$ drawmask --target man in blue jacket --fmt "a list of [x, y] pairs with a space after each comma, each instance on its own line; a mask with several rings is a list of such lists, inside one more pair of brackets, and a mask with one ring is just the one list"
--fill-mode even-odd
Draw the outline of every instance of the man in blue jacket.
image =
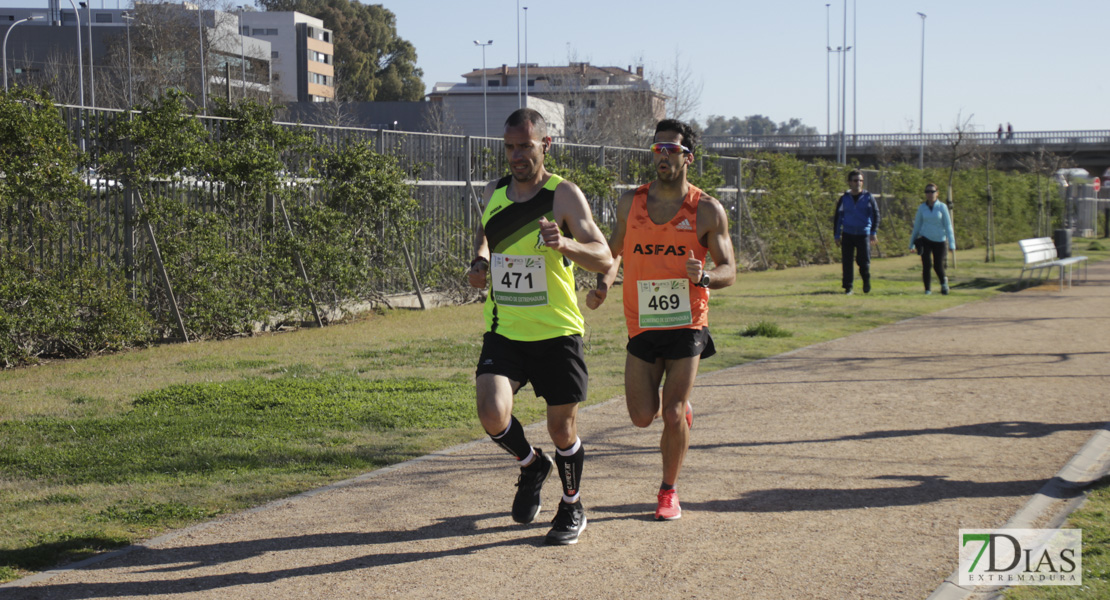
[[877, 243], [876, 235], [880, 220], [878, 203], [863, 187], [863, 174], [858, 170], [852, 170], [848, 176], [850, 188], [837, 202], [833, 220], [834, 239], [841, 248], [843, 273], [842, 284], [846, 294], [853, 294], [853, 257], [859, 268], [864, 293], [869, 293], [871, 289], [870, 274], [870, 244]]

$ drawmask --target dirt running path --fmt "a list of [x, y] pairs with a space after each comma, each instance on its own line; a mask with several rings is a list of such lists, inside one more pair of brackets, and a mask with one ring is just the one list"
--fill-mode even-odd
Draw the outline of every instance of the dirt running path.
[[[579, 422], [588, 453], [583, 490], [590, 525], [577, 546], [542, 546], [559, 490], [554, 478], [544, 490], [545, 508], [536, 524], [519, 527], [507, 516], [516, 472], [502, 450], [487, 441], [465, 445], [332, 487], [160, 538], [141, 548], [75, 569], [39, 576], [0, 588], [0, 597], [13, 600], [156, 597], [197, 599], [472, 598], [925, 598], [955, 569], [958, 528], [1003, 526], [1110, 418], [1110, 263], [1091, 265], [1088, 282], [1064, 291], [1042, 287], [955, 308], [698, 378], [692, 446], [680, 483], [684, 518], [662, 523], [650, 520], [659, 479], [658, 424], [647, 431], [631, 427], [621, 399], [585, 410]], [[532, 440], [547, 440], [543, 430], [531, 428]]]

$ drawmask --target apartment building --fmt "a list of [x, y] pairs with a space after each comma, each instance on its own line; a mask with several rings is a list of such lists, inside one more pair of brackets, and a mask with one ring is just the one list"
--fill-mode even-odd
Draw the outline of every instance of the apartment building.
[[464, 82], [436, 83], [427, 97], [429, 101], [451, 107], [457, 121], [469, 132], [482, 127], [475, 127], [475, 113], [482, 115], [482, 103], [489, 107], [498, 106], [489, 112], [500, 116], [495, 128], [491, 123], [489, 131], [495, 135], [500, 131], [506, 108], [516, 109], [519, 97], [526, 95], [529, 105], [537, 100], [560, 105], [560, 123], [565, 123], [565, 134], [573, 140], [599, 127], [597, 123], [618, 120], [617, 114], [634, 110], [648, 120], [661, 120], [665, 114], [665, 96], [644, 79], [642, 67], [628, 68], [594, 66], [587, 62], [573, 62], [565, 66], [541, 66], [534, 64], [477, 69], [463, 75]]
[[335, 100], [334, 64], [334, 44], [332, 31], [325, 28], [322, 20], [297, 12], [246, 12], [241, 15], [243, 31], [251, 37], [269, 41], [271, 48], [272, 83], [276, 99], [282, 102], [327, 102]]
[[[297, 12], [234, 12], [199, 10], [195, 4], [137, 4], [131, 9], [94, 8], [82, 1], [77, 13], [57, 0], [48, 0], [48, 7], [0, 8], [0, 36], [8, 35], [7, 56], [10, 84], [34, 83], [49, 70], [65, 69], [64, 78], [72, 83], [53, 93], [62, 103], [77, 103], [82, 92], [86, 105], [121, 106], [121, 90], [153, 85], [155, 80], [169, 82], [169, 86], [184, 89], [198, 97], [206, 96], [271, 98], [281, 102], [323, 102], [335, 99], [332, 32], [319, 20]], [[167, 45], [170, 36], [178, 42], [168, 53], [148, 57], [152, 43]], [[83, 85], [76, 86], [78, 54], [82, 57]], [[81, 48], [78, 53], [76, 24], [80, 23]], [[206, 59], [201, 65], [199, 49], [203, 44]], [[45, 79], [60, 79], [54, 71]], [[133, 48], [135, 56], [123, 59]]]

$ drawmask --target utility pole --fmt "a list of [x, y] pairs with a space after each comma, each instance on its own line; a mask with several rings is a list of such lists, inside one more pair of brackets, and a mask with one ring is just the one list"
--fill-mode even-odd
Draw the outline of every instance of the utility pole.
[[830, 97], [831, 90], [830, 79], [830, 55], [832, 52], [830, 37], [830, 4], [826, 2], [826, 82], [826, 137], [831, 136], [831, 130], [830, 107], [831, 102]]
[[482, 48], [482, 77], [483, 99], [484, 131], [484, 136], [488, 138], [488, 119], [487, 96], [486, 67], [485, 52], [486, 46], [491, 45], [493, 40], [483, 43], [475, 39], [474, 44]]
[[925, 26], [926, 14], [919, 12], [917, 13], [921, 18], [921, 23], [922, 27], [921, 36], [921, 62], [919, 118], [919, 135], [920, 139], [919, 152], [919, 169], [923, 169], [924, 140], [923, 133], [923, 109], [924, 87], [925, 44]]
[[207, 87], [205, 68], [205, 57], [203, 27], [203, 12], [198, 5], [197, 11], [198, 15], [198, 32], [200, 56], [199, 56], [201, 79], [201, 89], [203, 113], [207, 114]]

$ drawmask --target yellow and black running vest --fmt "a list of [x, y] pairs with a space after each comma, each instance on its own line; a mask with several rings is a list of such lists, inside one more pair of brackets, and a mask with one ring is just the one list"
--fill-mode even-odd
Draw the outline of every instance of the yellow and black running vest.
[[[500, 179], [481, 220], [491, 254], [490, 278], [491, 288], [484, 307], [487, 330], [516, 341], [534, 341], [584, 333], [584, 321], [577, 304], [572, 262], [558, 252], [543, 245], [539, 232], [539, 222], [542, 216], [554, 222], [553, 206], [555, 189], [564, 178], [552, 174], [539, 192], [527, 202], [513, 202], [506, 195], [511, 176]], [[562, 231], [564, 236], [571, 237], [570, 232]]]

